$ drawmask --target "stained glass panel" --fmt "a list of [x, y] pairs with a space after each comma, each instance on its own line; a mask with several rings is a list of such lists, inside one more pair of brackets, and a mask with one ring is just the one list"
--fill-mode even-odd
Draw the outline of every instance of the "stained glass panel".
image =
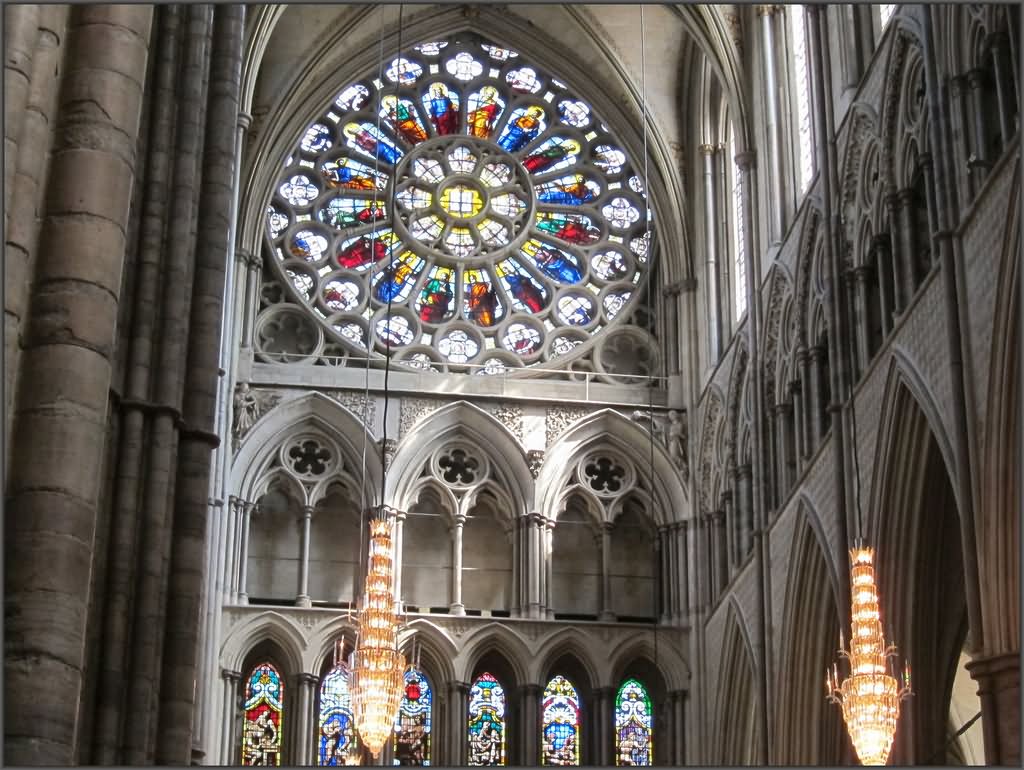
[[431, 765], [431, 736], [432, 722], [431, 711], [433, 699], [432, 691], [427, 677], [422, 673], [414, 669], [409, 669], [404, 675], [404, 691], [394, 732], [394, 765], [406, 765], [427, 766]]
[[245, 693], [241, 764], [245, 766], [280, 766], [281, 762], [283, 702], [284, 686], [279, 672], [274, 665], [267, 661], [255, 666], [247, 681]]
[[576, 766], [580, 765], [581, 725], [580, 702], [576, 689], [564, 676], [554, 676], [543, 692], [542, 711], [542, 764], [549, 765]]
[[[304, 303], [324, 329], [328, 346], [381, 352], [382, 340], [409, 347], [396, 361], [415, 367], [426, 349], [432, 365], [485, 360], [495, 372], [573, 354], [607, 326], [631, 322], [640, 291], [618, 289], [637, 285], [650, 267], [651, 248], [645, 192], [634, 160], [589, 103], [535, 62], [467, 30], [436, 40], [411, 41], [403, 56], [389, 55], [382, 74], [369, 71], [346, 86], [297, 133], [268, 203], [265, 233], [277, 272], [292, 300]], [[381, 314], [387, 303], [396, 304], [391, 324]]]
[[335, 766], [360, 764], [359, 740], [352, 714], [349, 686], [349, 670], [343, 665], [338, 665], [326, 674], [321, 683], [318, 725], [319, 731], [317, 762], [318, 766]]
[[505, 715], [506, 703], [504, 690], [492, 674], [484, 672], [471, 685], [469, 696], [468, 738], [469, 742], [468, 761], [469, 766], [493, 766], [504, 765], [506, 761], [506, 728]]
[[616, 766], [647, 766], [652, 764], [653, 750], [652, 736], [653, 730], [653, 711], [648, 693], [642, 684], [635, 679], [628, 679], [620, 687], [615, 700], [615, 732]]

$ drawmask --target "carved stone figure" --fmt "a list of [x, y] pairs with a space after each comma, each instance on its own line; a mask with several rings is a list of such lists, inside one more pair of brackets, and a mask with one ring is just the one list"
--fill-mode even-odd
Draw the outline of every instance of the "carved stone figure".
[[688, 433], [686, 421], [681, 413], [675, 410], [669, 410], [668, 415], [669, 423], [667, 427], [666, 438], [667, 450], [672, 461], [682, 472], [684, 478], [688, 478], [688, 466], [687, 449]]
[[545, 454], [544, 450], [529, 450], [527, 453], [527, 459], [530, 472], [532, 477], [536, 479], [543, 463]]

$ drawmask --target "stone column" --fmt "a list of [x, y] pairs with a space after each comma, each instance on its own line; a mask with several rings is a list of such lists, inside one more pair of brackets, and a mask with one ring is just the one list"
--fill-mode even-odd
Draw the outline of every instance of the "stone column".
[[654, 591], [655, 596], [654, 609], [655, 623], [666, 624], [668, 620], [669, 589], [668, 585], [669, 579], [668, 550], [666, 544], [667, 527], [663, 525], [658, 525], [653, 543], [655, 554], [655, 568]]
[[247, 268], [246, 279], [245, 301], [242, 310], [242, 327], [240, 345], [241, 349], [247, 352], [252, 346], [255, 318], [259, 308], [259, 296], [261, 289], [262, 260], [259, 255], [255, 255], [239, 248], [236, 252], [237, 258], [244, 261]]
[[896, 193], [895, 199], [900, 243], [901, 258], [898, 260], [901, 266], [905, 301], [904, 307], [908, 306], [913, 297], [920, 282], [925, 277], [917, 270], [917, 236], [915, 224], [914, 207], [915, 191], [911, 188], [904, 188]]
[[[780, 436], [780, 467], [784, 484], [785, 495], [788, 496], [795, 483], [795, 449], [794, 430], [795, 426], [793, 405], [789, 402], [782, 402], [777, 407], [777, 415], [779, 420]], [[782, 496], [780, 494], [780, 508]]]
[[546, 519], [543, 524], [543, 536], [544, 548], [543, 552], [544, 568], [544, 600], [545, 612], [547, 619], [554, 619], [552, 587], [553, 577], [553, 563], [552, 556], [554, 520]]
[[287, 746], [282, 746], [290, 759], [290, 764], [306, 766], [315, 764], [314, 738], [316, 734], [314, 714], [315, 695], [319, 682], [319, 678], [310, 673], [299, 673], [296, 678], [296, 695], [294, 711], [289, 710], [293, 721], [292, 746], [290, 752]]
[[703, 545], [706, 550], [707, 558], [707, 572], [708, 578], [707, 582], [708, 590], [706, 598], [707, 605], [713, 604], [719, 595], [721, 589], [718, 565], [719, 554], [717, 546], [716, 530], [713, 521], [713, 512], [707, 511], [702, 514], [701, 519]]
[[449, 682], [448, 696], [449, 704], [449, 742], [449, 755], [443, 762], [448, 765], [459, 766], [465, 765], [467, 761], [467, 742], [468, 694], [470, 686], [463, 682]]
[[37, 252], [51, 137], [50, 129], [58, 98], [60, 65], [69, 7], [63, 5], [9, 5], [4, 8], [6, 53], [5, 84], [5, 223], [4, 274], [5, 430], [4, 469], [9, 476], [9, 460], [19, 365], [21, 332], [28, 306]]
[[595, 763], [605, 767], [613, 765], [614, 722], [613, 703], [616, 691], [611, 687], [603, 687], [595, 689], [594, 694], [597, 702], [599, 719], [597, 727], [598, 753], [599, 761]]
[[721, 500], [724, 522], [724, 534], [726, 558], [726, 567], [727, 573], [730, 577], [736, 573], [739, 564], [738, 531], [736, 524], [736, 517], [732, 491], [727, 488], [722, 492]]
[[512, 549], [513, 555], [512, 600], [511, 617], [520, 617], [522, 602], [522, 583], [523, 571], [521, 563], [521, 517], [515, 516], [512, 521], [511, 528]]
[[11, 446], [34, 447], [36, 451], [12, 454], [7, 485], [5, 596], [7, 613], [5, 662], [6, 764], [76, 764], [77, 710], [82, 687], [85, 626], [103, 461], [113, 351], [125, 253], [125, 233], [135, 171], [135, 153], [153, 7], [124, 5], [74, 7], [69, 24], [69, 38], [36, 271], [25, 329]]
[[855, 328], [857, 335], [857, 348], [859, 356], [861, 372], [865, 372], [869, 366], [873, 353], [871, 346], [871, 327], [874, 321], [871, 317], [868, 290], [868, 285], [872, 270], [870, 266], [860, 264], [853, 272], [855, 283], [855, 305], [860, 322]]
[[885, 195], [884, 201], [889, 221], [893, 229], [892, 236], [892, 249], [888, 255], [888, 267], [891, 278], [891, 319], [894, 325], [906, 308], [909, 286], [905, 280], [906, 271], [902, 264], [906, 257], [904, 252], [906, 247], [905, 236], [903, 232], [904, 224], [901, 217], [896, 194]]
[[235, 765], [240, 763], [240, 740], [236, 740], [237, 726], [241, 718], [240, 701], [241, 696], [240, 687], [242, 676], [240, 672], [222, 669], [221, 676], [224, 681], [222, 692], [223, 692], [221, 724], [221, 748], [219, 765]]
[[742, 523], [741, 536], [741, 546], [744, 560], [748, 556], [752, 548], [753, 544], [754, 516], [752, 488], [752, 467], [748, 464], [744, 464], [737, 467], [737, 485], [739, 498], [738, 505], [740, 518]]
[[687, 534], [690, 524], [690, 520], [684, 520], [678, 524], [676, 533], [679, 558], [679, 572], [680, 576], [679, 595], [679, 619], [681, 623], [688, 623], [690, 608], [689, 591], [690, 583], [688, 559]]
[[678, 690], [669, 694], [674, 696], [672, 710], [674, 726], [674, 753], [673, 764], [680, 766], [686, 765], [685, 716], [685, 705], [687, 694], [687, 690]]
[[300, 543], [298, 589], [296, 600], [296, 607], [311, 607], [311, 602], [308, 589], [309, 575], [309, 557], [311, 521], [313, 513], [313, 507], [308, 505], [303, 507], [302, 515], [300, 519]]
[[937, 217], [936, 185], [931, 153], [921, 153], [917, 159], [924, 177], [924, 185], [927, 196], [928, 226], [928, 234], [931, 257], [929, 271], [939, 263], [940, 255], [939, 251], [934, 245], [934, 235], [939, 229]]
[[[886, 234], [875, 236], [873, 243], [873, 249], [875, 256], [875, 273], [878, 279], [882, 335], [883, 339], [887, 338], [893, 327], [893, 319], [895, 315], [895, 301], [894, 294], [895, 288], [892, 281], [893, 272], [892, 265], [892, 237]], [[895, 229], [898, 224], [890, 219], [890, 226]]]
[[675, 522], [669, 526], [666, 533], [669, 568], [669, 602], [668, 611], [670, 623], [676, 624], [680, 623], [680, 604], [679, 597], [681, 592], [682, 582], [680, 574], [680, 561], [678, 537], [679, 523]]
[[722, 339], [722, 328], [720, 300], [718, 254], [716, 234], [717, 230], [716, 219], [716, 206], [714, 186], [714, 147], [709, 144], [702, 144], [698, 149], [702, 157], [704, 185], [705, 235], [705, 245], [706, 261], [705, 265], [708, 342], [708, 357], [709, 365], [714, 365], [721, 355]]
[[454, 520], [454, 532], [452, 558], [453, 565], [452, 580], [452, 603], [449, 610], [452, 615], [465, 615], [465, 608], [462, 602], [462, 567], [463, 533], [466, 517], [459, 513]]
[[803, 389], [801, 380], [793, 380], [788, 387], [792, 404], [792, 412], [790, 430], [793, 445], [792, 462], [795, 473], [795, 478], [799, 478], [803, 472], [805, 463], [804, 456], [805, 451], [804, 447], [803, 422], [805, 408], [803, 401]]
[[1014, 91], [1014, 77], [1011, 67], [1012, 58], [1008, 35], [1003, 30], [992, 36], [991, 49], [1000, 124], [1000, 131], [1004, 146], [1016, 132], [1016, 128], [1011, 121], [1013, 111], [1017, 101]]
[[985, 657], [975, 657], [967, 666], [970, 675], [978, 683], [978, 695], [981, 701], [983, 734], [986, 764], [1020, 766], [1020, 653], [1015, 653]]
[[233, 227], [236, 123], [240, 91], [245, 5], [223, 5], [214, 10], [208, 84], [209, 95], [202, 155], [202, 175], [196, 231], [193, 284], [190, 295], [189, 329], [182, 404], [182, 419], [175, 472], [173, 525], [168, 579], [160, 690], [159, 728], [155, 759], [158, 764], [188, 763], [191, 759], [195, 689], [199, 656], [199, 629], [194, 620], [202, 605], [212, 453], [221, 443], [215, 427], [226, 272], [231, 263], [230, 242]]
[[994, 159], [990, 158], [986, 140], [989, 116], [984, 105], [983, 93], [985, 86], [986, 73], [979, 69], [972, 69], [966, 75], [968, 90], [967, 96], [968, 114], [972, 120], [968, 134], [971, 151], [968, 163], [971, 173], [974, 195], [978, 193], [992, 165]]
[[815, 447], [819, 445], [826, 431], [824, 416], [827, 405], [825, 401], [825, 389], [826, 379], [824, 369], [824, 364], [826, 356], [826, 348], [821, 345], [814, 345], [809, 349], [811, 380], [811, 418]]
[[725, 512], [720, 509], [713, 512], [712, 517], [715, 533], [717, 578], [718, 594], [724, 592], [729, 582], [729, 572], [726, 545], [725, 522]]
[[523, 766], [533, 766], [540, 765], [540, 754], [539, 735], [540, 731], [539, 708], [541, 689], [539, 685], [528, 683], [519, 687], [519, 713], [521, 717], [521, 723], [517, 726], [521, 737], [521, 753], [519, 757], [507, 756], [507, 764], [513, 764]]
[[[768, 141], [768, 179], [771, 186], [769, 208], [769, 243], [775, 245], [780, 243], [785, 232], [784, 209], [783, 203], [786, 199], [783, 186], [782, 157], [780, 140], [779, 95], [776, 59], [778, 52], [775, 41], [775, 16], [776, 6], [772, 4], [759, 4], [756, 8], [761, 28], [762, 50], [763, 56], [764, 98], [766, 121], [765, 129]], [[755, 279], [752, 274], [748, 280]]]
[[406, 511], [397, 511], [395, 528], [394, 551], [393, 561], [394, 565], [394, 598], [400, 609], [404, 608], [401, 591], [402, 589], [402, 574], [404, 543], [404, 523], [406, 519]]
[[811, 428], [811, 414], [812, 410], [810, 360], [807, 347], [800, 345], [796, 349], [795, 354], [800, 374], [800, 409], [797, 414], [798, 420], [798, 429], [801, 434], [800, 444], [804, 462], [808, 461], [815, 450], [815, 443], [812, 439]]
[[4, 191], [5, 235], [8, 231], [7, 224], [11, 206], [16, 165], [19, 159], [19, 149], [23, 123], [34, 73], [33, 60], [37, 50], [41, 5], [12, 5], [4, 7], [4, 43], [5, 51], [4, 88], [5, 97], [4, 112], [4, 149], [5, 159]]
[[258, 504], [249, 502], [242, 502], [243, 508], [238, 570], [238, 590], [237, 603], [243, 605], [248, 603], [247, 586], [247, 566], [251, 517], [260, 513]]
[[601, 548], [602, 561], [601, 594], [601, 609], [598, 620], [611, 622], [615, 620], [615, 615], [612, 610], [611, 581], [611, 533], [614, 528], [614, 523], [606, 521], [602, 523]]

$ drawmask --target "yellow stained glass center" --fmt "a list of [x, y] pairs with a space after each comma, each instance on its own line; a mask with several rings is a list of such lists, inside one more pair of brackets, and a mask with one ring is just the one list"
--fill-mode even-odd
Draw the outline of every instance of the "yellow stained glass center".
[[457, 184], [449, 187], [443, 191], [440, 201], [442, 207], [452, 217], [469, 218], [477, 215], [483, 209], [483, 198], [477, 190], [467, 185]]

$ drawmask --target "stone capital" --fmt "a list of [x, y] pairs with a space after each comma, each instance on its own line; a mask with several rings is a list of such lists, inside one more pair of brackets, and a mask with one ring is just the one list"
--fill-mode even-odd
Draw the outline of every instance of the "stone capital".
[[518, 689], [518, 693], [520, 697], [530, 698], [539, 696], [541, 692], [541, 686], [536, 684], [529, 683], [521, 685]]
[[221, 669], [221, 677], [230, 683], [236, 683], [240, 681], [242, 677], [241, 672], [227, 669]]
[[746, 150], [735, 155], [734, 161], [739, 168], [744, 171], [751, 169], [756, 164], [756, 152], [753, 150]]
[[709, 143], [703, 143], [698, 146], [699, 153], [703, 156], [713, 155], [716, 149], [714, 145]]
[[312, 687], [318, 686], [320, 680], [316, 675], [306, 672], [297, 674], [296, 681], [301, 685]]
[[614, 522], [608, 521], [602, 521], [601, 524], [601, 528], [603, 533], [610, 535], [615, 528]]
[[771, 4], [758, 4], [756, 7], [756, 11], [759, 16], [770, 16], [774, 14], [778, 6]]

